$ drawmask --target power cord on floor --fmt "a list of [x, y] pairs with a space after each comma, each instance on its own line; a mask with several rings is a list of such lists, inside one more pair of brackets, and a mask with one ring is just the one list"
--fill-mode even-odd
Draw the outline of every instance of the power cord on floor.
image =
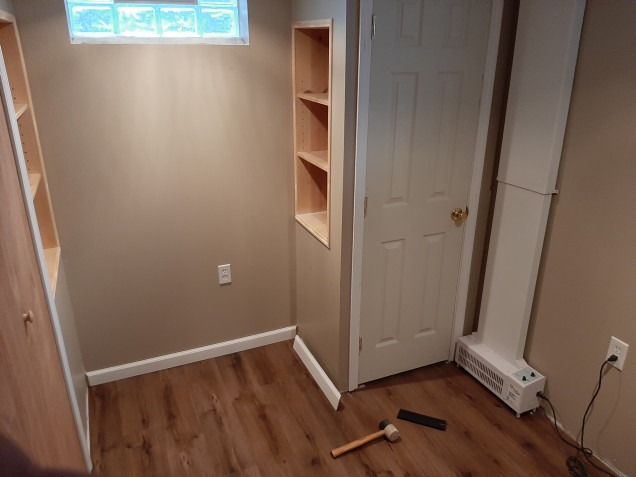
[[552, 412], [555, 430], [560, 439], [569, 446], [577, 450], [577, 454], [567, 458], [566, 463], [569, 473], [575, 477], [587, 477], [588, 475], [582, 462], [578, 457], [582, 453], [588, 463], [605, 474], [611, 477], [615, 476], [593, 462], [590, 458], [593, 454], [592, 450], [584, 446], [584, 437], [587, 415], [600, 391], [601, 387], [604, 368], [608, 364], [617, 361], [618, 357], [616, 355], [612, 355], [604, 361], [599, 372], [599, 380], [594, 394], [584, 414], [580, 434], [580, 442], [575, 445], [570, 442], [562, 436], [558, 428], [555, 409], [551, 402], [542, 392], [538, 392], [537, 396], [548, 403]]

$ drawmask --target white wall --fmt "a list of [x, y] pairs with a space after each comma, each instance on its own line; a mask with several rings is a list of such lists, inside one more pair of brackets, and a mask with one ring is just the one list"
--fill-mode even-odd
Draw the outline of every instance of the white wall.
[[76, 320], [72, 303], [68, 288], [66, 275], [63, 262], [61, 262], [58, 272], [58, 277], [55, 296], [55, 302], [69, 366], [76, 397], [82, 421], [85, 425], [88, 421], [87, 408], [88, 387], [85, 374], [84, 361], [82, 355], [81, 348], [77, 332]]

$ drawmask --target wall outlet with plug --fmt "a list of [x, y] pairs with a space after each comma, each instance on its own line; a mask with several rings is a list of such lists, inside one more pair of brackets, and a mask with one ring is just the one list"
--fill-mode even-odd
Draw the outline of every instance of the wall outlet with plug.
[[219, 265], [218, 268], [219, 284], [222, 285], [230, 284], [232, 282], [231, 275], [231, 268], [230, 264], [227, 264], [223, 265]]
[[608, 350], [606, 359], [615, 354], [619, 358], [615, 361], [609, 363], [618, 369], [622, 371], [626, 357], [629, 346], [628, 344], [612, 336], [610, 342], [609, 348]]

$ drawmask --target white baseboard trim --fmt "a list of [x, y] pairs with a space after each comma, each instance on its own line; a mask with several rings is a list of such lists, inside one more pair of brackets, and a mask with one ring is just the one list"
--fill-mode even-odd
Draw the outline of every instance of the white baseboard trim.
[[335, 410], [337, 410], [341, 395], [341, 394], [329, 378], [300, 337], [296, 335], [294, 342], [293, 348], [311, 375]]
[[[86, 444], [90, 454], [90, 419], [89, 392], [86, 392], [85, 396], [86, 396], [85, 400], [86, 418], [85, 426]], [[91, 473], [93, 469], [93, 464], [91, 460], [88, 464], [88, 472]]]
[[291, 339], [296, 335], [296, 326], [287, 327], [206, 346], [125, 364], [93, 371], [86, 372], [86, 376], [89, 386], [93, 386], [113, 381], [171, 368], [246, 350], [255, 348]]

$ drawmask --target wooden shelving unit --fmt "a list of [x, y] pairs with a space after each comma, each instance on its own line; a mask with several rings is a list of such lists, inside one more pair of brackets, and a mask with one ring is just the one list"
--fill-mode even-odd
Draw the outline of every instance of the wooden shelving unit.
[[319, 20], [321, 21], [299, 22], [293, 24], [293, 61], [294, 107], [294, 160], [295, 182], [295, 216], [297, 221], [328, 248], [330, 237], [330, 190], [331, 168], [331, 126], [332, 30], [333, 20]]
[[29, 178], [29, 183], [45, 255], [49, 278], [54, 294], [56, 288], [60, 256], [60, 248], [58, 236], [53, 214], [49, 192], [33, 108], [19, 37], [14, 16], [0, 10], [0, 45], [3, 54], [13, 98], [15, 112], [18, 125]]

